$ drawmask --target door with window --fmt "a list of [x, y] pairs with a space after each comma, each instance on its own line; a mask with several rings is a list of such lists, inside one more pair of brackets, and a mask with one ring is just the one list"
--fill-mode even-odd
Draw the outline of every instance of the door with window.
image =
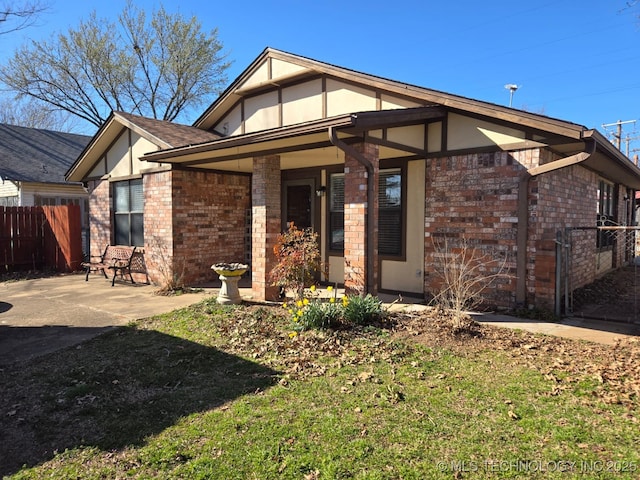
[[315, 183], [313, 179], [304, 179], [302, 180], [288, 180], [283, 182], [283, 224], [282, 226], [283, 230], [287, 229], [287, 225], [292, 222], [299, 229], [314, 228], [314, 205]]

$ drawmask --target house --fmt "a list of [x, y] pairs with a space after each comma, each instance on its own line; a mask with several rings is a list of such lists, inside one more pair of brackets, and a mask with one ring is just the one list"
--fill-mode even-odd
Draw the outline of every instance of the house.
[[[557, 301], [556, 262], [556, 234], [567, 227], [595, 227], [599, 208], [605, 207], [610, 222], [630, 226], [635, 219], [625, 200], [640, 188], [640, 170], [598, 132], [573, 123], [382, 78], [267, 48], [190, 127], [114, 112], [67, 173], [67, 180], [89, 185], [92, 245], [97, 248], [108, 243], [130, 243], [143, 247], [150, 279], [159, 283], [178, 274], [191, 283], [212, 280], [211, 263], [250, 260], [254, 298], [269, 300], [277, 293], [267, 277], [275, 259], [272, 252], [276, 236], [292, 221], [299, 227], [312, 227], [318, 234], [322, 257], [329, 267], [329, 281], [374, 293], [389, 292], [425, 297], [434, 292], [440, 281], [434, 269], [442, 257], [437, 245], [443, 239], [467, 239], [491, 256], [504, 258], [511, 275], [497, 284], [486, 296], [493, 304], [506, 307], [521, 305], [549, 307]], [[584, 284], [624, 262], [626, 253], [610, 245], [604, 257], [593, 228], [578, 245], [582, 257], [570, 267], [579, 270]]]
[[0, 124], [0, 206], [33, 206], [74, 204], [80, 206], [83, 235], [83, 244], [88, 252], [89, 225], [88, 218], [88, 193], [80, 181], [68, 182], [65, 178], [65, 174], [92, 138], [88, 136], [4, 124]]

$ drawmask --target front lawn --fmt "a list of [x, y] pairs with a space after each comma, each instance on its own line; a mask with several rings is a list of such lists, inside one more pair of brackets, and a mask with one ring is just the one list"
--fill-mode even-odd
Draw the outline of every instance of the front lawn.
[[0, 368], [0, 474], [15, 478], [137, 478], [294, 479], [555, 478], [637, 478], [640, 474], [640, 343], [633, 341], [611, 347], [528, 334], [469, 323], [463, 328], [453, 328], [447, 319], [430, 314], [395, 315], [379, 326], [336, 330], [291, 332], [290, 319], [282, 308], [255, 305], [223, 307], [211, 299], [195, 306], [144, 320], [111, 332], [79, 346], [21, 364]]

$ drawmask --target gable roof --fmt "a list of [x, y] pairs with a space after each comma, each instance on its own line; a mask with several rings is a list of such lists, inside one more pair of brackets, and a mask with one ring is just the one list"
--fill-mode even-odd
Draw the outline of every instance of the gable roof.
[[44, 183], [66, 183], [65, 174], [67, 170], [73, 163], [79, 154], [91, 140], [90, 136], [17, 126], [5, 124], [0, 124], [0, 179], [14, 181]]
[[163, 148], [169, 148], [186, 145], [201, 143], [218, 139], [221, 137], [217, 134], [190, 126], [170, 122], [141, 116], [123, 112], [114, 112], [112, 116], [123, 125], [135, 131], [154, 143]]
[[123, 112], [113, 112], [94, 136], [83, 151], [79, 152], [74, 163], [70, 167], [66, 173], [66, 178], [73, 181], [81, 181], [91, 170], [98, 160], [102, 157], [109, 147], [126, 128], [130, 129], [157, 146], [160, 149], [169, 149], [178, 146], [196, 144], [212, 141], [221, 138], [216, 134], [190, 126], [150, 118]]
[[[353, 70], [267, 47], [233, 82], [209, 108], [194, 122], [194, 126], [203, 129], [210, 129], [241, 98], [284, 83], [319, 75], [325, 75], [344, 80], [420, 101], [424, 106], [437, 105], [460, 111], [484, 116], [580, 140], [582, 131], [587, 130], [584, 126], [570, 122], [478, 100], [401, 82]], [[275, 61], [287, 63], [290, 67], [281, 73], [272, 71], [271, 65]], [[267, 71], [266, 79], [260, 82], [251, 81], [258, 71]]]

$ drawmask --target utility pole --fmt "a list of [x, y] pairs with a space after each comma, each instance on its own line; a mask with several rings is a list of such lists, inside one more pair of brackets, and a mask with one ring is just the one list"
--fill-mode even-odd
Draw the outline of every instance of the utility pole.
[[607, 127], [615, 126], [617, 127], [616, 131], [613, 135], [615, 142], [616, 147], [621, 151], [622, 135], [622, 124], [634, 123], [635, 125], [636, 120], [623, 121], [619, 120], [613, 123], [607, 124], [602, 124], [602, 126], [606, 131]]
[[[630, 147], [630, 142], [636, 140], [640, 139], [640, 136], [636, 136], [632, 137], [631, 138], [629, 134], [627, 134], [624, 140], [626, 145], [625, 151], [625, 155], [629, 158], [630, 152], [631, 154]], [[638, 149], [634, 149], [633, 152], [638, 151]]]

